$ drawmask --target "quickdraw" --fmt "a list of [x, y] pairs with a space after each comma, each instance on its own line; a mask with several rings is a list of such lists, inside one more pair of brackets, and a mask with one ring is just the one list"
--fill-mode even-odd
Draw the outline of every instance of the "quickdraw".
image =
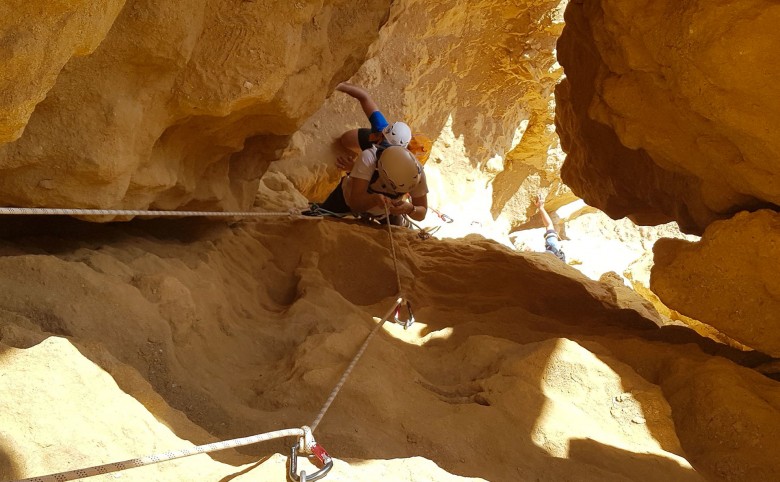
[[411, 303], [406, 299], [406, 309], [408, 313], [408, 317], [405, 321], [400, 318], [401, 305], [399, 304], [396, 308], [394, 315], [394, 322], [404, 327], [405, 330], [412, 326], [414, 324], [415, 320], [412, 309]]
[[[308, 482], [318, 480], [326, 476], [333, 466], [333, 460], [324, 448], [315, 441], [313, 437], [312, 430], [308, 427], [303, 427], [304, 432], [304, 436], [299, 438], [297, 443], [291, 447], [289, 463], [289, 470], [288, 474], [290, 479], [295, 482]], [[318, 462], [319, 470], [308, 476], [304, 470], [298, 473], [297, 466], [297, 459], [299, 455], [303, 455], [309, 458], [313, 457]]]
[[454, 220], [450, 217], [434, 208], [430, 207], [428, 208], [435, 213], [441, 220], [448, 224], [452, 223]]
[[432, 227], [420, 228], [420, 230], [417, 235], [421, 240], [426, 240], [431, 238], [433, 234], [437, 232], [441, 227], [442, 226], [436, 226]]

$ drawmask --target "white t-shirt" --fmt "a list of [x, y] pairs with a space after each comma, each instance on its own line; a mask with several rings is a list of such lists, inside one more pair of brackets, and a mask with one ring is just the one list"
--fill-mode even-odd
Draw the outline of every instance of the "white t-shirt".
[[[348, 205], [349, 204], [348, 193], [350, 193], [352, 178], [364, 180], [370, 182], [376, 170], [377, 162], [377, 151], [376, 146], [362, 151], [359, 157], [355, 162], [350, 174], [343, 179], [342, 184], [342, 188]], [[408, 193], [414, 198], [420, 197], [425, 195], [429, 192], [425, 175], [424, 168], [421, 172], [420, 181]], [[375, 188], [376, 191], [381, 191], [391, 193], [395, 192], [389, 186], [382, 186], [381, 178], [374, 183], [379, 185], [379, 189]], [[374, 215], [385, 215], [384, 208], [380, 206], [370, 209], [368, 213]]]

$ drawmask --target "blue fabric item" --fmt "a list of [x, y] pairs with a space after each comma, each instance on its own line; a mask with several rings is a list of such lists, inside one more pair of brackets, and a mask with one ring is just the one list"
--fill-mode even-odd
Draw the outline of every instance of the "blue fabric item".
[[557, 233], [553, 230], [547, 230], [544, 236], [545, 238], [545, 251], [549, 253], [554, 255], [560, 259], [565, 262], [565, 256], [561, 249]]
[[387, 121], [383, 115], [380, 111], [375, 111], [367, 118], [371, 124], [371, 128], [372, 132], [380, 132], [389, 125]]
[[556, 251], [560, 250], [560, 246], [559, 241], [557, 234], [554, 230], [547, 230], [544, 236], [545, 238], [545, 249], [549, 251]]

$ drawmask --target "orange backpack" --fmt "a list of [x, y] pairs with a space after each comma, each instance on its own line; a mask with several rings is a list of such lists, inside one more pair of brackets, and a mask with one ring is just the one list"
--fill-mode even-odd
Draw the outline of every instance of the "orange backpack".
[[423, 134], [414, 134], [407, 147], [415, 156], [422, 166], [424, 165], [430, 155], [433, 142], [431, 139]]

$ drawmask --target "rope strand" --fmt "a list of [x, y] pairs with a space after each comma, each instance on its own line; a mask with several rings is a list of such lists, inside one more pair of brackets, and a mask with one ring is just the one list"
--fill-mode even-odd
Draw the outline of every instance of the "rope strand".
[[393, 306], [385, 315], [369, 334], [361, 346], [359, 350], [345, 371], [317, 416], [310, 426], [313, 433], [319, 424], [332, 403], [341, 389], [360, 358], [361, 358], [373, 336], [393, 314], [398, 306], [403, 302], [402, 298], [398, 298]]
[[30, 208], [8, 207], [0, 207], [0, 214], [13, 215], [55, 215], [78, 216], [148, 216], [171, 217], [190, 217], [195, 216], [218, 217], [252, 217], [275, 216], [298, 216], [302, 214], [297, 210], [286, 212], [260, 212], [250, 211], [246, 212], [218, 211], [171, 211], [141, 210], [87, 209], [65, 208]]
[[402, 297], [402, 288], [398, 266], [397, 256], [396, 253], [394, 240], [390, 218], [390, 216], [387, 204], [385, 204], [385, 209], [387, 224], [392, 256], [396, 278], [397, 283], [398, 295]]
[[111, 473], [185, 457], [253, 444], [274, 439], [294, 436], [303, 437], [306, 432], [300, 428], [282, 430], [214, 443], [173, 451], [112, 463], [42, 476], [18, 480], [13, 482], [62, 482]]

